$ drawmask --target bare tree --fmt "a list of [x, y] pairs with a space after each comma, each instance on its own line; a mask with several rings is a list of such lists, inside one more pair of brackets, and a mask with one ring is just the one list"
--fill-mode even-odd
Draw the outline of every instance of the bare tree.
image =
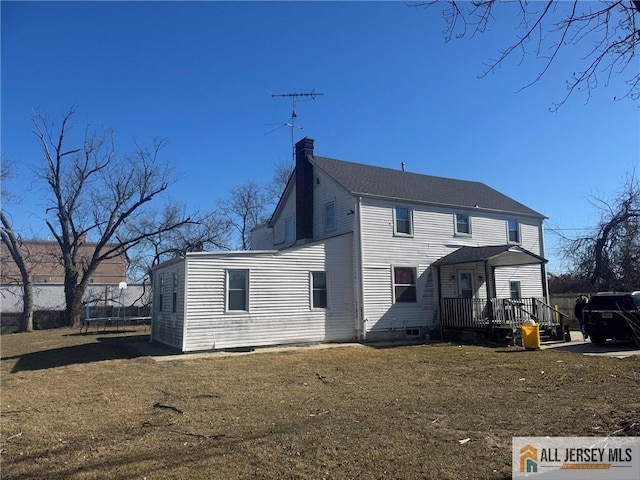
[[591, 204], [600, 211], [600, 221], [589, 234], [574, 238], [563, 238], [563, 250], [566, 256], [573, 261], [573, 277], [585, 280], [593, 291], [612, 290], [618, 291], [637, 290], [640, 285], [640, 184], [635, 174], [629, 174], [626, 182], [622, 190], [613, 201], [596, 198], [591, 199]]
[[[137, 246], [128, 252], [130, 272], [143, 283], [149, 282], [151, 278], [151, 268], [163, 262], [190, 252], [210, 250], [228, 250], [230, 226], [228, 220], [216, 212], [203, 213], [195, 212], [189, 215], [192, 221], [177, 228], [161, 232], [156, 235], [147, 237]], [[148, 229], [150, 225], [173, 224], [177, 219], [186, 217], [185, 206], [173, 205], [172, 207], [148, 216], [141, 222], [132, 227], [135, 231]]]
[[226, 217], [232, 227], [238, 234], [242, 250], [247, 250], [251, 248], [251, 230], [260, 224], [267, 220], [266, 207], [267, 209], [267, 196], [262, 188], [257, 184], [253, 182], [249, 182], [231, 189], [229, 198], [220, 201], [220, 210]]
[[9, 191], [5, 188], [5, 183], [12, 174], [12, 164], [3, 157], [0, 166], [0, 183], [2, 184], [1, 193], [2, 208], [0, 211], [0, 239], [5, 246], [12, 260], [17, 266], [20, 276], [19, 283], [22, 289], [22, 311], [20, 325], [20, 330], [26, 332], [33, 330], [33, 319], [34, 299], [33, 284], [32, 277], [28, 262], [28, 251], [23, 243], [21, 238], [15, 233], [11, 222], [4, 208], [5, 204], [13, 200], [12, 196]]
[[160, 160], [159, 155], [166, 143], [164, 139], [155, 139], [151, 148], [139, 146], [131, 155], [123, 156], [116, 154], [111, 131], [86, 129], [82, 139], [72, 147], [67, 146], [76, 109], [72, 107], [63, 117], [58, 128], [45, 116], [36, 112], [33, 119], [35, 133], [43, 152], [46, 164], [42, 175], [51, 196], [46, 223], [60, 248], [60, 261], [64, 268], [65, 320], [70, 325], [79, 325], [82, 308], [82, 298], [92, 276], [102, 261], [122, 255], [148, 238], [180, 227], [192, 221], [187, 217], [178, 217], [167, 223], [149, 224], [144, 228], [135, 230], [128, 227], [143, 221], [158, 199], [169, 187], [173, 179], [168, 165]]
[[265, 188], [266, 195], [270, 202], [277, 204], [284, 191], [294, 169], [294, 167], [291, 161], [282, 161], [274, 165], [273, 177], [270, 183]]
[[[637, 22], [640, 12], [640, 1], [619, 0], [615, 1], [583, 2], [576, 1], [560, 2], [550, 0], [543, 2], [534, 2], [523, 0], [508, 2], [492, 0], [478, 0], [467, 2], [449, 0], [443, 13], [446, 23], [445, 39], [458, 38], [484, 32], [494, 20], [494, 7], [508, 5], [515, 10], [516, 39], [499, 51], [498, 57], [488, 62], [486, 70], [479, 77], [483, 77], [493, 72], [509, 58], [516, 56], [521, 63], [527, 55], [532, 55], [543, 63], [536, 77], [520, 89], [526, 88], [538, 82], [550, 69], [553, 65], [559, 63], [560, 50], [581, 45], [585, 49], [574, 56], [582, 62], [581, 69], [573, 73], [567, 81], [567, 92], [559, 102], [554, 104], [552, 110], [556, 110], [576, 91], [583, 91], [589, 101], [592, 90], [600, 84], [608, 84], [612, 76], [627, 74], [625, 90], [618, 98], [628, 97], [633, 100], [640, 98], [640, 73], [637, 68], [636, 50], [640, 42], [640, 26]], [[410, 3], [414, 7], [440, 5], [445, 2], [429, 1]]]

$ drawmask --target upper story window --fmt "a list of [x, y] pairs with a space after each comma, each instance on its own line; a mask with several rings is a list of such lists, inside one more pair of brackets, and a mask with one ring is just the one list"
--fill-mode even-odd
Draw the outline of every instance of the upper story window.
[[325, 232], [330, 232], [336, 230], [336, 211], [335, 200], [325, 204], [324, 208], [325, 226]]
[[412, 267], [394, 267], [393, 270], [394, 296], [394, 302], [412, 303], [417, 301], [416, 274], [416, 269]]
[[285, 219], [285, 237], [284, 242], [287, 244], [293, 243], [294, 239], [294, 222], [293, 217], [288, 217], [286, 218]]
[[311, 272], [312, 285], [312, 289], [311, 306], [315, 309], [319, 308], [326, 309], [328, 306], [327, 285], [326, 272], [322, 271], [323, 272]]
[[470, 218], [468, 214], [460, 213], [455, 213], [455, 235], [471, 235], [471, 223]]
[[402, 236], [413, 236], [413, 217], [412, 210], [408, 207], [395, 207], [394, 212], [394, 234]]
[[511, 243], [520, 243], [520, 235], [519, 222], [515, 219], [510, 219], [507, 221], [508, 237], [508, 241]]
[[227, 310], [232, 311], [248, 311], [248, 285], [249, 271], [245, 269], [231, 270], [227, 270]]

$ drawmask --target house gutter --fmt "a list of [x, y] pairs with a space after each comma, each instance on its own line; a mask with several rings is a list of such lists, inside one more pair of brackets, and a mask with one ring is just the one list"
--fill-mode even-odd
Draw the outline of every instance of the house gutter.
[[479, 211], [519, 217], [519, 216], [523, 217], [539, 219], [546, 219], [549, 218], [525, 206], [529, 211], [516, 211], [500, 209], [501, 208], [489, 207], [453, 204], [441, 202], [429, 201], [412, 199], [374, 194], [370, 194], [365, 192], [361, 192], [349, 191], [354, 195], [373, 199], [415, 204], [457, 209], [462, 209], [470, 211]]
[[366, 339], [365, 319], [364, 308], [363, 275], [362, 241], [362, 222], [361, 215], [362, 211], [361, 202], [362, 198], [358, 195], [356, 206], [356, 212], [357, 220], [355, 245], [356, 243], [355, 261], [356, 273], [355, 271], [356, 289], [357, 290], [355, 299], [358, 306], [357, 311], [357, 316], [356, 320], [357, 324], [357, 335], [359, 341], [365, 341]]

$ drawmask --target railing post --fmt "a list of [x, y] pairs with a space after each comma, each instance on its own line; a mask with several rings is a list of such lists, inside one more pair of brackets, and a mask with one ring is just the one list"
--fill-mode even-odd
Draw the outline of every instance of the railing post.
[[493, 303], [490, 298], [487, 298], [487, 314], [489, 317], [489, 321], [492, 321], [493, 319]]
[[490, 299], [487, 299], [488, 309], [488, 322], [489, 334], [489, 338], [491, 342], [494, 342], [494, 324], [493, 305]]

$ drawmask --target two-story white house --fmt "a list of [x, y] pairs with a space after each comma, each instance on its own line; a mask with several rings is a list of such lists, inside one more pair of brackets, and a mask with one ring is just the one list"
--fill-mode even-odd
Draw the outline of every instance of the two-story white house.
[[253, 230], [252, 250], [233, 252], [196, 252], [160, 265], [154, 269], [154, 297], [152, 339], [185, 351], [217, 349], [309, 342], [367, 341], [419, 337], [457, 328], [491, 328], [502, 323], [512, 326], [530, 315], [542, 322], [551, 320], [553, 313], [548, 306], [544, 251], [543, 215], [479, 182], [449, 179], [314, 156], [313, 139], [305, 138], [296, 144], [296, 167], [269, 222]]

